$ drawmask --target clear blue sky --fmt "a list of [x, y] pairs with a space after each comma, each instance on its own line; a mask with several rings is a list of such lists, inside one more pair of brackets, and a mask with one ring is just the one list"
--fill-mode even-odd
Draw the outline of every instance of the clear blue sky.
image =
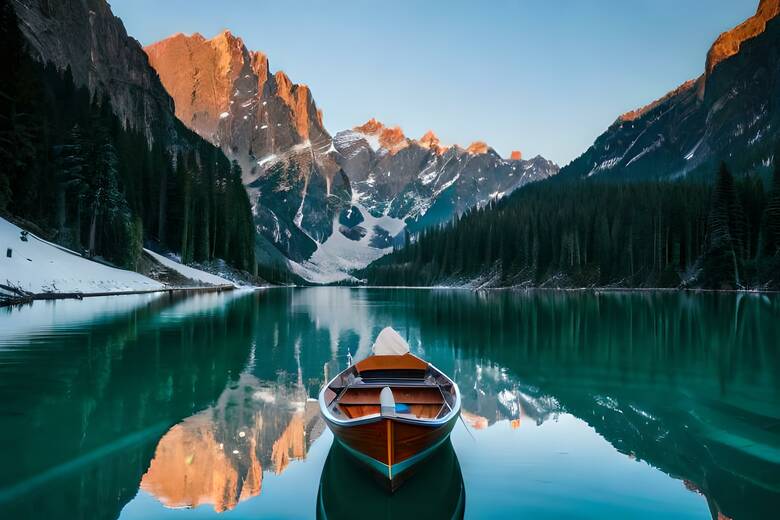
[[403, 128], [408, 137], [418, 137], [432, 128], [445, 143], [469, 144], [473, 140], [485, 140], [503, 155], [520, 148], [526, 157], [540, 154], [564, 165], [584, 151], [621, 113], [649, 102], [703, 71], [707, 49], [717, 36], [754, 13], [759, 0], [555, 0], [479, 1], [279, 0], [110, 0], [114, 13], [123, 20], [129, 33], [145, 45], [177, 32], [199, 32], [209, 38], [225, 28], [242, 37], [249, 48], [266, 52], [273, 70], [285, 70], [294, 82], [309, 84], [331, 133], [360, 124], [372, 117]]

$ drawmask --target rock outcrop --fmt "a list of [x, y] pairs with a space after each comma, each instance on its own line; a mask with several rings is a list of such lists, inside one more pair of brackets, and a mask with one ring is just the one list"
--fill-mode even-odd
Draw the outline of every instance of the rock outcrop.
[[475, 141], [468, 146], [467, 149], [468, 152], [474, 155], [484, 154], [488, 152], [488, 147], [487, 143], [480, 141]]
[[666, 94], [660, 98], [642, 107], [632, 110], [621, 115], [618, 119], [621, 122], [630, 122], [639, 119], [652, 110], [672, 99], [677, 97], [694, 87], [698, 80], [689, 80]]
[[780, 14], [780, 0], [760, 0], [756, 14], [734, 28], [721, 34], [712, 45], [707, 55], [705, 71], [705, 75], [709, 76], [720, 62], [738, 53], [743, 42], [764, 32], [768, 21]]
[[431, 150], [439, 154], [443, 153], [447, 148], [441, 144], [440, 140], [432, 130], [429, 130], [419, 139], [418, 144], [423, 147]]

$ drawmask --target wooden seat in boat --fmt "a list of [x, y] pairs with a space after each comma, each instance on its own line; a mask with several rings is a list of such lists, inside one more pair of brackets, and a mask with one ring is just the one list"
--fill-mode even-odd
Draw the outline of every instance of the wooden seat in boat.
[[[439, 388], [434, 386], [419, 386], [415, 387], [391, 387], [396, 405], [396, 413], [400, 416], [411, 416], [424, 419], [431, 419], [437, 417], [445, 402]], [[338, 400], [338, 408], [345, 415], [352, 419], [378, 413], [380, 412], [380, 398], [381, 388], [377, 387], [362, 388], [357, 386], [347, 388]]]

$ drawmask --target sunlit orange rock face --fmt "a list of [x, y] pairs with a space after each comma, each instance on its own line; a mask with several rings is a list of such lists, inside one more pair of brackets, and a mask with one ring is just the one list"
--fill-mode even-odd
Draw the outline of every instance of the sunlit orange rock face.
[[480, 141], [475, 141], [468, 146], [467, 151], [472, 154], [482, 154], [487, 153], [488, 149], [488, 145], [484, 142]]
[[[357, 132], [366, 136], [373, 137], [377, 139], [376, 143], [382, 148], [392, 155], [409, 146], [415, 145], [432, 151], [440, 155], [451, 148], [443, 145], [437, 135], [431, 130], [427, 131], [420, 139], [416, 140], [407, 138], [400, 127], [388, 127], [374, 118], [371, 118], [364, 124], [354, 127], [353, 131]], [[465, 150], [469, 153], [475, 155], [487, 153], [490, 147], [484, 142], [480, 141], [475, 141]]]
[[406, 145], [406, 137], [400, 127], [384, 128], [380, 135], [380, 142], [381, 146], [389, 150], [397, 150]]
[[221, 147], [229, 157], [238, 160], [247, 179], [263, 158], [289, 151], [296, 145], [311, 143], [313, 148], [328, 149], [331, 137], [322, 125], [322, 113], [316, 106], [309, 88], [305, 85], [293, 83], [282, 70], [271, 75], [267, 56], [261, 52], [249, 51], [242, 40], [226, 30], [210, 40], [197, 33], [192, 35], [177, 34], [145, 47], [149, 62], [157, 72], [163, 85], [174, 100], [176, 115], [183, 123], [203, 137]]
[[767, 21], [780, 14], [780, 0], [761, 0], [755, 15], [732, 29], [721, 34], [716, 40], [708, 52], [706, 64], [706, 74], [711, 73], [715, 66], [725, 59], [736, 54], [739, 50], [742, 43], [746, 40], [756, 36], [764, 31], [766, 28]]
[[419, 144], [424, 147], [436, 151], [440, 153], [447, 148], [441, 146], [440, 140], [432, 130], [428, 130], [419, 140]]
[[522, 152], [518, 150], [515, 150], [511, 152], [510, 159], [513, 160], [518, 160], [516, 161], [522, 160]]
[[278, 95], [291, 110], [294, 121], [295, 127], [301, 139], [308, 139], [312, 115], [316, 118], [318, 125], [322, 125], [322, 114], [320, 110], [315, 110], [315, 114], [310, 114], [310, 105], [313, 105], [310, 89], [305, 85], [295, 85], [283, 71], [277, 71], [275, 77], [278, 87]]
[[367, 134], [372, 135], [376, 134], [381, 131], [384, 127], [381, 123], [374, 118], [372, 118], [362, 125], [355, 127], [354, 130], [363, 133]]
[[216, 132], [220, 114], [228, 110], [231, 94], [231, 88], [243, 66], [243, 42], [226, 31], [208, 41], [199, 33], [189, 36], [179, 33], [145, 48], [151, 65], [157, 72], [165, 88], [174, 99], [176, 116], [200, 135], [211, 135]]
[[743, 42], [764, 32], [768, 21], [780, 14], [780, 0], [760, 0], [756, 14], [730, 30], [723, 33], [719, 36], [708, 51], [704, 76], [698, 84], [697, 93], [702, 99], [706, 86], [707, 80], [716, 66], [726, 59], [738, 53]]
[[436, 134], [432, 130], [428, 130], [419, 140], [420, 144], [421, 144], [427, 147], [436, 146], [440, 145], [440, 141]]
[[378, 145], [386, 150], [392, 155], [409, 145], [409, 141], [406, 137], [401, 128], [397, 126], [393, 127], [387, 127], [373, 117], [365, 123], [354, 128], [353, 130], [367, 136], [375, 138]]

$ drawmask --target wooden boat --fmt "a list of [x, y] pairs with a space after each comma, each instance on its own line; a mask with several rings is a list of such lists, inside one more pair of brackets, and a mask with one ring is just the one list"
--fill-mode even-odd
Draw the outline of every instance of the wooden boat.
[[451, 379], [429, 363], [411, 354], [406, 343], [394, 329], [388, 327], [381, 332], [372, 348], [373, 355], [350, 366], [325, 385], [319, 395], [320, 412], [336, 439], [349, 453], [372, 468], [386, 480], [391, 490], [395, 490], [405, 478], [409, 470], [447, 440], [460, 412], [461, 402], [459, 389]]

